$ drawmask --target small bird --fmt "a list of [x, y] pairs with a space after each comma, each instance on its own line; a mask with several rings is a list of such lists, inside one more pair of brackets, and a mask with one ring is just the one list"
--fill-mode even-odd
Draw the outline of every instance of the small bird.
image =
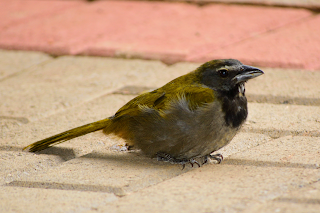
[[140, 149], [146, 156], [155, 157], [161, 161], [167, 161], [184, 165], [188, 163], [200, 165], [194, 158], [203, 158], [203, 164], [207, 162], [209, 158], [221, 162], [224, 157], [220, 154], [211, 154], [225, 146], [230, 142], [246, 119], [248, 114], [247, 105], [247, 100], [245, 96], [245, 81], [264, 74], [262, 70], [255, 67], [244, 65], [239, 61], [234, 59], [222, 59], [207, 62], [188, 74], [179, 77], [159, 88], [136, 97], [119, 109], [113, 116], [69, 130], [34, 143], [23, 149], [32, 152], [36, 152], [77, 137], [102, 129], [105, 134], [113, 134], [126, 140], [126, 145], [130, 148]]

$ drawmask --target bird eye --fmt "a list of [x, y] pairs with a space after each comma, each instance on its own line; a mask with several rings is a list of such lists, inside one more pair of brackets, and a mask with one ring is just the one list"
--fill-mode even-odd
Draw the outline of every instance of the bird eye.
[[219, 73], [222, 78], [224, 78], [228, 76], [228, 71], [225, 69], [221, 69], [223, 70], [219, 70]]

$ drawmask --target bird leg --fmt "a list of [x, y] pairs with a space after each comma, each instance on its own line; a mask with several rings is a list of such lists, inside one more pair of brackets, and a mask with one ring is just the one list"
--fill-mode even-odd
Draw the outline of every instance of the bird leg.
[[197, 164], [199, 168], [201, 166], [197, 161], [191, 158], [192, 159], [177, 159], [166, 153], [160, 152], [155, 156], [157, 156], [157, 160], [159, 161], [163, 161], [168, 162], [175, 164], [181, 164], [183, 166], [182, 170], [184, 169], [186, 164], [190, 163], [193, 168], [194, 163], [195, 164]]
[[210, 158], [212, 160], [216, 160], [218, 163], [219, 164], [221, 163], [223, 159], [223, 155], [219, 154], [211, 154], [204, 156], [204, 159], [203, 164], [206, 164], [208, 162], [208, 158]]

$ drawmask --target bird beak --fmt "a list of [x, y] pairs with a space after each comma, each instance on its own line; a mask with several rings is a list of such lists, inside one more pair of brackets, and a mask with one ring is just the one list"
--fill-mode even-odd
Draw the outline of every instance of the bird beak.
[[237, 84], [242, 82], [246, 82], [248, 80], [259, 76], [265, 73], [261, 70], [255, 67], [244, 65], [243, 66], [242, 64], [240, 73], [235, 76], [232, 80], [233, 81]]

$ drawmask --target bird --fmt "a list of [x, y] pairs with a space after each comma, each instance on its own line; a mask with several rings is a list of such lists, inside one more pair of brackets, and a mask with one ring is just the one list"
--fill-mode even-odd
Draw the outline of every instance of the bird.
[[245, 83], [249, 80], [264, 74], [261, 69], [243, 64], [237, 59], [219, 59], [206, 62], [190, 73], [183, 75], [152, 91], [143, 93], [132, 99], [110, 117], [63, 132], [28, 145], [22, 149], [32, 152], [37, 152], [66, 141], [101, 129], [105, 135], [112, 134], [124, 139], [128, 148], [141, 150], [145, 155], [160, 160], [183, 165], [183, 169], [187, 163], [200, 165], [196, 158], [203, 159], [202, 164], [208, 163], [208, 159], [216, 160], [219, 164], [223, 159], [222, 154], [213, 154], [218, 150], [227, 145], [237, 133], [248, 116], [247, 100], [245, 94]]

